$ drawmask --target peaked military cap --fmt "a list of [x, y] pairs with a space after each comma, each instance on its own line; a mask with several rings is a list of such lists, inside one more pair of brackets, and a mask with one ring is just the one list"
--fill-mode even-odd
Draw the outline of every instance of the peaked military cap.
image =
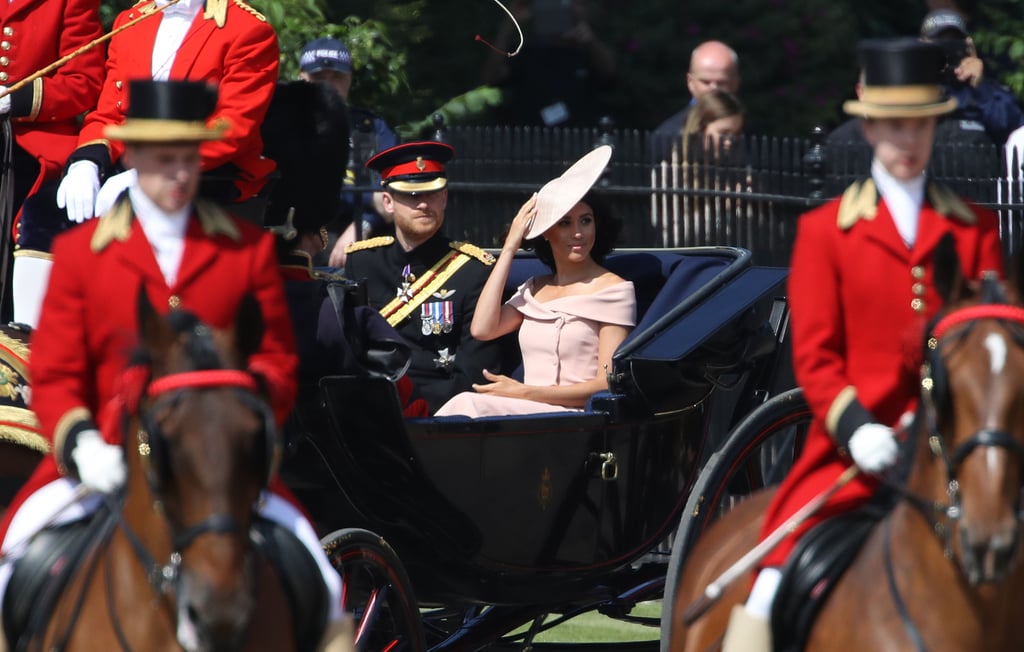
[[454, 156], [454, 148], [447, 144], [434, 141], [422, 141], [398, 145], [378, 153], [366, 162], [366, 167], [376, 171], [380, 174], [382, 186], [391, 191], [413, 195], [438, 191], [443, 189], [448, 185], [444, 165]]

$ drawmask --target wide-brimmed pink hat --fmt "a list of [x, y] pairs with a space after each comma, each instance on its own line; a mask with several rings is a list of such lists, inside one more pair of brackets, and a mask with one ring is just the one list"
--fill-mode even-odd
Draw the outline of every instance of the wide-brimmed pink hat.
[[612, 149], [609, 145], [601, 145], [578, 160], [560, 176], [546, 183], [537, 194], [537, 212], [524, 237], [528, 239], [538, 237], [564, 217], [585, 195], [599, 178], [610, 160]]

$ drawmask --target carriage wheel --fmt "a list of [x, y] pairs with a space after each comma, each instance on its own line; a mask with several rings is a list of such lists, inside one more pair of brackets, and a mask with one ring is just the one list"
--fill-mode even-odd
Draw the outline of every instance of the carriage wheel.
[[668, 649], [675, 590], [683, 569], [684, 561], [701, 533], [719, 516], [730, 507], [735, 496], [730, 493], [738, 484], [753, 490], [779, 482], [786, 471], [790, 468], [803, 441], [812, 417], [801, 389], [796, 388], [773, 397], [746, 416], [729, 434], [722, 445], [710, 458], [701, 471], [692, 488], [675, 537], [666, 577], [661, 626], [661, 652]]
[[343, 584], [343, 609], [354, 617], [356, 633], [355, 652], [426, 652], [426, 645], [422, 621], [411, 583], [396, 553], [382, 537], [367, 530], [349, 528], [336, 531], [324, 537], [321, 542], [332, 565], [341, 575]]

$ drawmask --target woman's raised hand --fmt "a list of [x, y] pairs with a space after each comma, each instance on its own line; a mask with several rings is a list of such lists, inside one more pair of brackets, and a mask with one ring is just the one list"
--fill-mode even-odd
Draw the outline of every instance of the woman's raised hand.
[[519, 249], [526, 233], [536, 216], [537, 210], [537, 193], [534, 193], [521, 207], [513, 220], [505, 243], [506, 247], [513, 246], [515, 250]]

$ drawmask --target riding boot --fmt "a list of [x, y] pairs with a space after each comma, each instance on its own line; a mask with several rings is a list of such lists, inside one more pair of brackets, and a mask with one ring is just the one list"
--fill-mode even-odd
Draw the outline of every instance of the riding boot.
[[26, 255], [14, 257], [12, 282], [13, 292], [13, 320], [33, 327], [37, 325], [43, 299], [47, 288], [52, 262], [44, 258]]
[[[333, 621], [328, 623], [319, 647], [317, 652], [354, 652], [355, 648], [354, 643], [354, 638], [352, 621], [351, 617], [346, 615], [340, 620]], [[0, 652], [5, 652], [1, 648]]]
[[722, 652], [772, 652], [772, 635], [770, 623], [767, 619], [749, 613], [743, 605], [737, 605], [732, 610], [721, 648]]

